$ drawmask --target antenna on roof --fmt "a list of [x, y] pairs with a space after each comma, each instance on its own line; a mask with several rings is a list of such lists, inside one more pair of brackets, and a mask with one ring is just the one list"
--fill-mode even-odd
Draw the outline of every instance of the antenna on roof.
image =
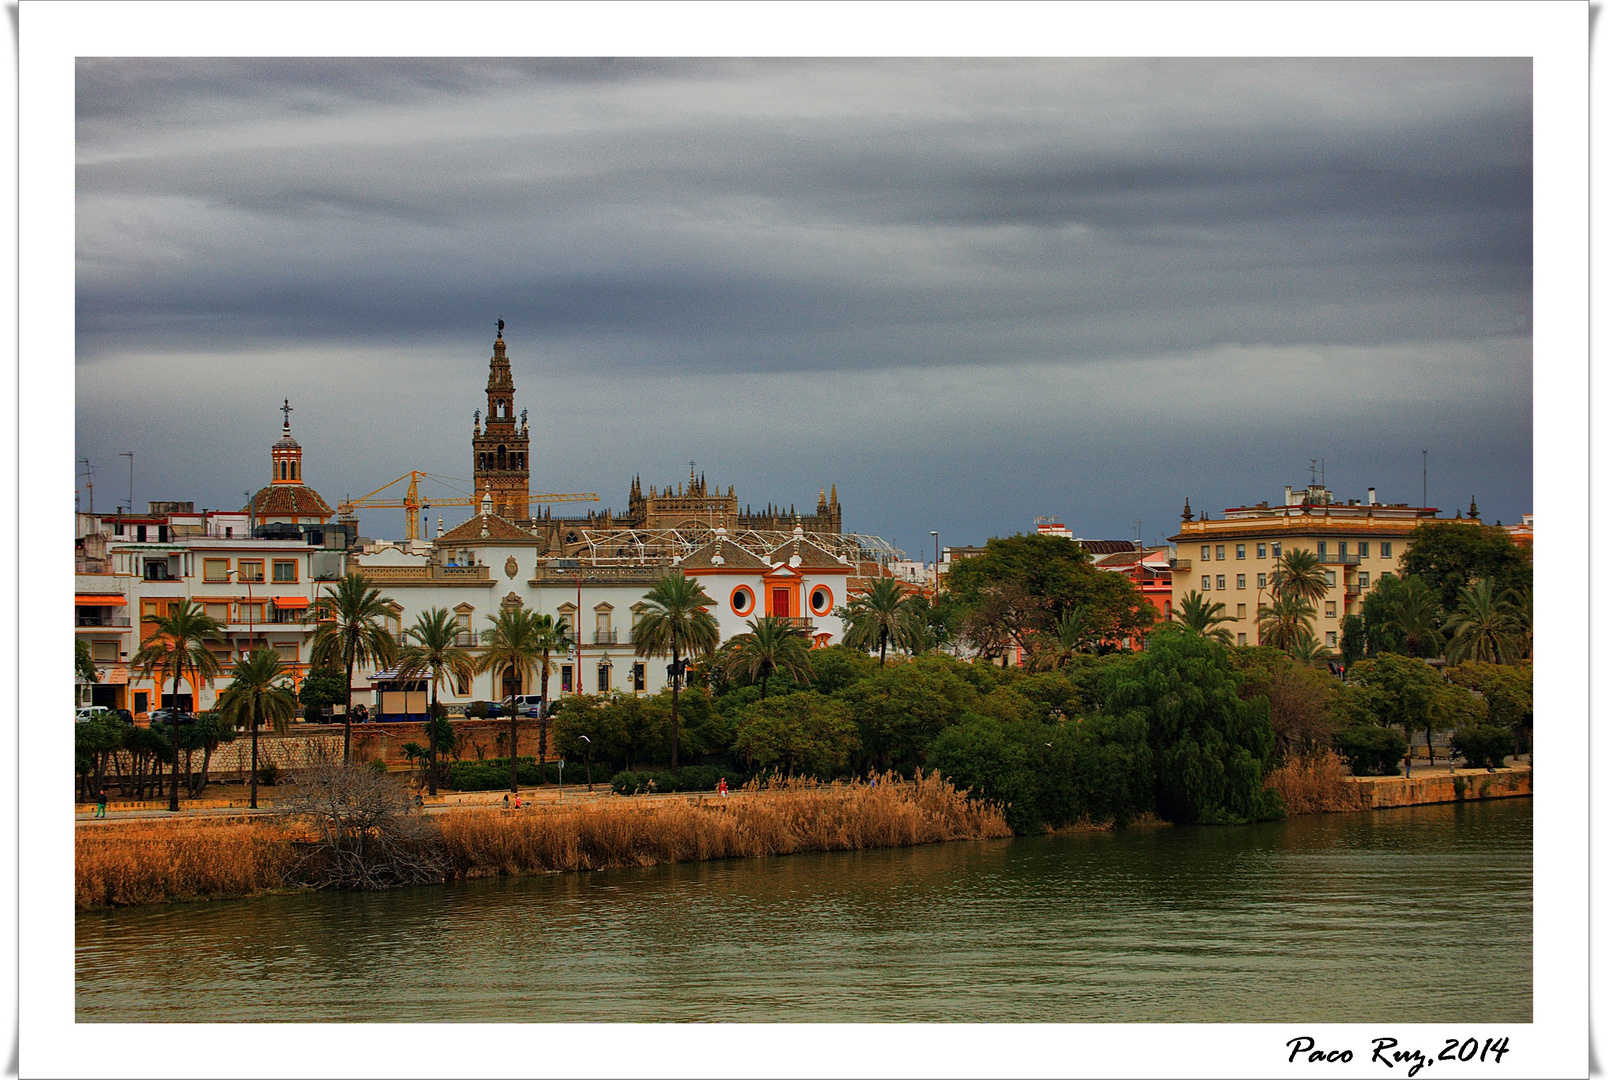
[[1315, 486], [1317, 482], [1317, 459], [1309, 459], [1309, 486]]

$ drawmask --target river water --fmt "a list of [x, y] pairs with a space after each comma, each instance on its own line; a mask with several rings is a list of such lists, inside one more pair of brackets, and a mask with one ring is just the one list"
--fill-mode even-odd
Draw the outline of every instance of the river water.
[[1516, 799], [1297, 819], [1243, 828], [1156, 828], [472, 882], [375, 894], [303, 894], [79, 914], [75, 1010], [79, 1021], [553, 1021], [1528, 1022], [1532, 1019], [1532, 803]]

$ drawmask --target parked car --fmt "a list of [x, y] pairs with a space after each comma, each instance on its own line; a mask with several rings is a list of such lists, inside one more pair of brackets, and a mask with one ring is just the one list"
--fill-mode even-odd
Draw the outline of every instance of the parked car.
[[125, 723], [132, 726], [134, 723], [134, 718], [132, 712], [127, 709], [116, 708], [108, 710], [111, 714]]
[[152, 727], [194, 723], [196, 718], [193, 714], [182, 710], [165, 708], [152, 711], [149, 715], [150, 723]]
[[103, 719], [105, 714], [110, 711], [107, 707], [98, 705], [80, 706], [76, 713], [75, 722], [84, 723], [99, 719]]
[[501, 718], [507, 715], [507, 711], [502, 703], [492, 702], [487, 702], [486, 718]]
[[539, 716], [543, 700], [542, 695], [518, 695], [504, 700], [502, 707], [505, 712], [516, 711], [520, 717], [535, 718]]

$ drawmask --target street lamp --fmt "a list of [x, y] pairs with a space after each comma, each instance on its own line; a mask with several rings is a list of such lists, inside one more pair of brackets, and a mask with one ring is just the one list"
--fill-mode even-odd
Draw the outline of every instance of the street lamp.
[[588, 793], [592, 793], [593, 787], [590, 769], [590, 762], [592, 746], [592, 741], [588, 736], [582, 735], [578, 738], [587, 744], [586, 751], [586, 764], [587, 786]]
[[940, 550], [938, 544], [938, 532], [935, 530], [930, 532], [930, 534], [934, 540], [935, 548], [935, 559], [933, 573], [934, 577], [933, 586], [933, 602], [936, 604], [938, 593], [938, 580], [940, 556]]

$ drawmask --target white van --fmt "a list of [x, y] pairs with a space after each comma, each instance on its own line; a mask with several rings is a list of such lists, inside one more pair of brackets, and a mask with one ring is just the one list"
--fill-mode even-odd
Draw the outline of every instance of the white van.
[[543, 699], [541, 695], [518, 695], [504, 701], [504, 706], [510, 708], [522, 717], [538, 717], [540, 712]]
[[75, 719], [75, 723], [84, 723], [103, 718], [110, 711], [109, 707], [98, 705], [79, 706]]

